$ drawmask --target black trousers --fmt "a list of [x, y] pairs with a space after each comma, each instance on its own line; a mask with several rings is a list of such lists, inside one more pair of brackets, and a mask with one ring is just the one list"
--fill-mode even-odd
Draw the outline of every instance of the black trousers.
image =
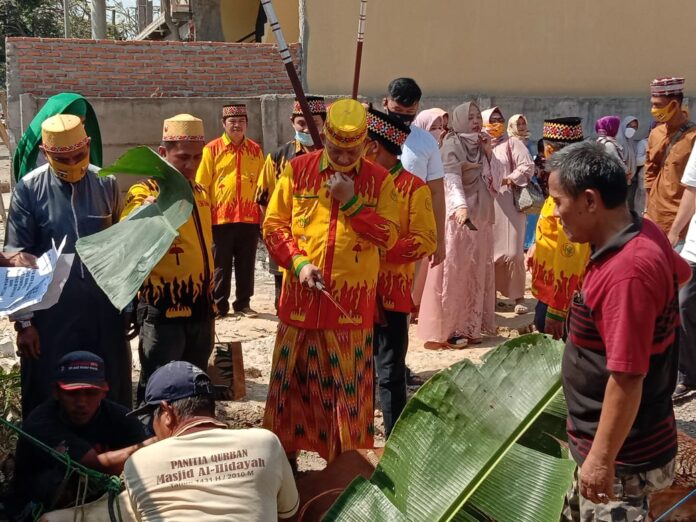
[[142, 404], [148, 379], [159, 368], [172, 361], [184, 360], [206, 371], [209, 358], [213, 348], [214, 338], [214, 318], [211, 313], [209, 317], [193, 319], [166, 319], [160, 311], [153, 307], [143, 304], [138, 306], [137, 320], [140, 327], [139, 342], [139, 355], [141, 370], [137, 393], [137, 404]]
[[233, 311], [239, 311], [250, 306], [250, 299], [254, 292], [254, 273], [257, 247], [260, 230], [259, 224], [235, 223], [213, 226], [213, 253], [215, 266], [214, 277], [214, 299], [219, 314], [227, 314], [229, 310], [229, 300], [231, 289], [231, 278], [233, 266], [235, 277], [235, 300], [233, 304]]
[[540, 301], [538, 301], [535, 308], [534, 324], [538, 332], [544, 333], [545, 329], [546, 315], [548, 309], [548, 305]]
[[387, 322], [387, 326], [375, 325], [374, 356], [377, 379], [377, 388], [380, 405], [383, 413], [386, 438], [390, 434], [396, 421], [405, 407], [407, 400], [406, 375], [406, 366], [405, 359], [408, 347], [408, 341], [409, 313], [385, 311], [384, 314]]
[[696, 271], [696, 264], [689, 262], [692, 272], [692, 279], [679, 290], [679, 303], [681, 324], [679, 342], [679, 381], [689, 387], [696, 387]]

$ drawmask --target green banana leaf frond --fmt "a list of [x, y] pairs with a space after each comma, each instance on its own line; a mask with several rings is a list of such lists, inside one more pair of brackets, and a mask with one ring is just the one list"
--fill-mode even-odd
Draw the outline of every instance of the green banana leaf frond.
[[126, 219], [95, 234], [77, 239], [76, 249], [82, 261], [111, 302], [119, 310], [125, 308], [133, 299], [143, 283], [157, 264], [167, 253], [178, 234], [178, 229], [190, 218], [194, 205], [194, 197], [190, 184], [179, 171], [148, 147], [140, 146], [128, 150], [113, 165], [100, 170], [100, 176], [120, 173], [150, 176], [156, 179], [160, 191], [155, 203], [143, 205], [131, 213]]
[[565, 439], [565, 420], [560, 373], [563, 344], [540, 334], [529, 334], [504, 343], [489, 353], [481, 366], [465, 360], [438, 373], [416, 392], [399, 419], [386, 445], [384, 455], [370, 480], [356, 479], [330, 509], [324, 521], [481, 521], [492, 520], [500, 522], [557, 522], [562, 508], [564, 495], [570, 485], [575, 465], [559, 442]]

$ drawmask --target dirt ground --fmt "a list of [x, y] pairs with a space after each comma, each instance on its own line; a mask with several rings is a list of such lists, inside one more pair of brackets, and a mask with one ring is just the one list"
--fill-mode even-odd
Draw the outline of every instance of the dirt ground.
[[[257, 257], [255, 292], [251, 305], [260, 315], [255, 319], [228, 317], [218, 320], [216, 324], [216, 334], [221, 341], [241, 341], [243, 347], [247, 396], [241, 400], [220, 403], [218, 413], [234, 427], [252, 427], [261, 425], [270, 376], [272, 352], [277, 324], [273, 303], [274, 288], [272, 275], [268, 274], [266, 252], [261, 248]], [[490, 349], [509, 338], [531, 331], [534, 301], [529, 293], [525, 302], [531, 312], [520, 316], [514, 314], [512, 301], [498, 298], [496, 311], [498, 330], [497, 336], [484, 337], [483, 343], [474, 348], [459, 350], [430, 351], [423, 348], [423, 343], [415, 336], [415, 326], [411, 326], [409, 351], [406, 362], [413, 372], [426, 379], [438, 371], [465, 358], [477, 361]], [[675, 406], [679, 427], [692, 436], [696, 436], [696, 393], [692, 393]], [[15, 335], [11, 325], [7, 319], [0, 319], [0, 366], [6, 367], [17, 363], [13, 345]], [[300, 470], [321, 469], [327, 464], [318, 455], [304, 452], [299, 459]], [[0, 145], [0, 187], [9, 181], [9, 160], [6, 148]], [[377, 404], [375, 411], [376, 427], [376, 445], [384, 445], [383, 426], [381, 414]], [[139, 373], [136, 340], [131, 345], [133, 352], [133, 382], [137, 381]], [[5, 205], [9, 210], [9, 194], [4, 193]], [[4, 218], [0, 224], [0, 234], [4, 238]]]

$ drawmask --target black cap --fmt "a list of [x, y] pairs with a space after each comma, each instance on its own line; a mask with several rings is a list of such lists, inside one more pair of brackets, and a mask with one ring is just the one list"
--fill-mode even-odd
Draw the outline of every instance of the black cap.
[[109, 388], [105, 376], [104, 362], [102, 358], [91, 352], [85, 351], [74, 351], [65, 355], [59, 360], [56, 371], [56, 382], [61, 389], [67, 391], [83, 389], [98, 389], [107, 392]]
[[214, 397], [214, 387], [208, 375], [199, 368], [190, 363], [183, 361], [173, 361], [156, 370], [149, 379], [146, 387], [144, 404], [128, 415], [142, 415], [150, 412], [163, 401], [171, 402], [182, 399], [197, 396]]

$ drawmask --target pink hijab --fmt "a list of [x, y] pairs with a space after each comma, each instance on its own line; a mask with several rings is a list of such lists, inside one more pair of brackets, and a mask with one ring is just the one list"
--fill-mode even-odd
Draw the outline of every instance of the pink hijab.
[[430, 131], [432, 126], [438, 118], [442, 119], [445, 115], [449, 114], [447, 112], [439, 108], [434, 108], [430, 109], [424, 110], [418, 114], [414, 120], [413, 124], [427, 131]]

